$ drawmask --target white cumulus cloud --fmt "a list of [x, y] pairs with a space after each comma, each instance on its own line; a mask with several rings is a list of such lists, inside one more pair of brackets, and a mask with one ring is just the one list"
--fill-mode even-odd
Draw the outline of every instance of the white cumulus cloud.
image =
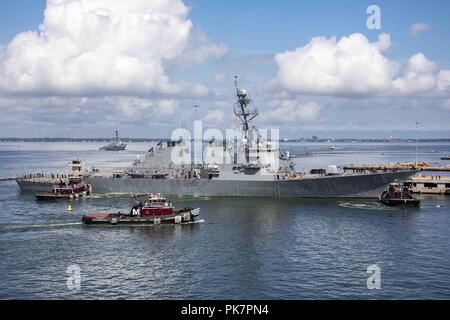
[[306, 45], [293, 51], [289, 51], [275, 55], [275, 61], [279, 68], [276, 82], [284, 88], [291, 92], [321, 94], [350, 95], [370, 94], [384, 91], [390, 88], [392, 78], [397, 71], [398, 66], [384, 57], [382, 53], [390, 47], [390, 36], [385, 34], [379, 36], [379, 41], [371, 43], [363, 34], [356, 33], [338, 40], [334, 37], [328, 38], [320, 37], [314, 38]]
[[450, 70], [441, 70], [438, 75], [438, 80], [437, 78], [438, 84], [438, 90], [441, 92], [450, 93]]
[[315, 102], [301, 103], [295, 99], [276, 99], [269, 102], [270, 109], [263, 112], [261, 118], [263, 122], [273, 124], [299, 123], [312, 122], [318, 121], [320, 117], [320, 112], [324, 109], [320, 105]]
[[274, 82], [279, 87], [293, 94], [301, 93], [308, 94], [356, 97], [366, 97], [376, 95], [398, 95], [445, 94], [450, 92], [450, 70], [438, 70], [438, 66], [427, 58], [423, 53], [414, 54], [402, 68], [400, 64], [387, 58], [385, 54], [392, 44], [389, 34], [380, 34], [378, 41], [370, 42], [364, 35], [357, 33], [338, 40], [334, 37], [328, 38], [321, 37], [312, 39], [308, 44], [293, 51], [289, 51], [275, 55], [275, 61], [278, 67], [278, 73]]
[[122, 95], [179, 94], [184, 91], [205, 94], [204, 88], [192, 88], [186, 84], [172, 83], [166, 72], [166, 66], [177, 60], [201, 62], [210, 57], [218, 57], [226, 53], [226, 48], [222, 45], [211, 44], [203, 36], [199, 36], [194, 32], [192, 23], [188, 18], [188, 7], [180, 0], [47, 0], [43, 22], [37, 31], [24, 32], [17, 35], [5, 46], [0, 50], [0, 91], [15, 94], [40, 95]]
[[423, 31], [425, 31], [431, 28], [432, 27], [428, 24], [422, 23], [416, 23], [412, 25], [411, 25], [410, 29], [410, 33], [413, 35], [417, 35], [419, 33]]
[[428, 60], [425, 55], [421, 53], [417, 53], [410, 58], [404, 71], [403, 75], [399, 78], [393, 81], [394, 88], [398, 90], [399, 92], [404, 94], [419, 93], [427, 92], [436, 88], [437, 80], [434, 72], [437, 68], [436, 64]]

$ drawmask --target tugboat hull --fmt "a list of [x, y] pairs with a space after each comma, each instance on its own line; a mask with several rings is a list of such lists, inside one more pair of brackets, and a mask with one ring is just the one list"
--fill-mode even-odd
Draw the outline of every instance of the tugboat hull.
[[75, 194], [71, 195], [65, 194], [57, 194], [49, 192], [41, 192], [43, 193], [38, 193], [35, 195], [38, 201], [39, 200], [52, 200], [67, 199], [80, 198], [84, 195], [82, 194]]
[[385, 205], [390, 206], [401, 206], [416, 207], [420, 206], [420, 200], [416, 199], [381, 199], [380, 202]]
[[195, 218], [199, 215], [199, 209], [198, 208], [185, 210], [180, 211], [173, 215], [154, 216], [148, 217], [127, 215], [119, 213], [96, 213], [83, 215], [82, 222], [89, 225], [95, 225], [93, 224], [102, 225], [148, 225], [171, 224], [186, 224], [195, 222]]

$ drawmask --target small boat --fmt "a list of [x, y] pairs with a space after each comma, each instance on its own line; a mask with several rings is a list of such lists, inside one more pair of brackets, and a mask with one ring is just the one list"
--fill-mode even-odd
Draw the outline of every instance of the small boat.
[[379, 202], [386, 205], [391, 206], [415, 206], [415, 207], [420, 205], [420, 200], [416, 199], [412, 194], [408, 188], [400, 183], [396, 182], [390, 184], [388, 188], [384, 191], [382, 193], [379, 197]]
[[450, 160], [450, 155], [446, 156], [444, 156], [439, 159], [443, 160]]
[[116, 213], [96, 213], [86, 214], [82, 216], [82, 222], [86, 224], [103, 224], [122, 225], [151, 224], [155, 225], [164, 224], [182, 224], [193, 223], [196, 217], [199, 215], [200, 209], [187, 207], [182, 209], [177, 209], [173, 207], [172, 203], [168, 202], [167, 199], [159, 194], [150, 194], [147, 200], [143, 203], [135, 199], [135, 204], [128, 213], [124, 213], [120, 212]]
[[39, 192], [35, 195], [38, 200], [46, 200], [69, 199], [78, 198], [90, 195], [92, 191], [91, 185], [77, 179], [69, 179], [69, 182], [60, 182], [59, 184], [52, 187], [51, 192]]

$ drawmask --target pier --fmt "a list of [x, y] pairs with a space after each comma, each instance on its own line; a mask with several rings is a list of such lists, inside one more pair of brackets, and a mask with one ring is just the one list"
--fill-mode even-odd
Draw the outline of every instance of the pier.
[[424, 162], [407, 162], [405, 163], [398, 163], [376, 164], [351, 164], [343, 167], [344, 170], [349, 171], [387, 171], [408, 170], [431, 171], [450, 171], [450, 165], [445, 165], [447, 166], [436, 164], [431, 164]]
[[440, 176], [442, 175], [434, 176], [427, 176], [421, 174], [411, 177], [411, 179], [405, 182], [405, 185], [409, 187], [411, 191], [415, 193], [426, 194], [443, 194], [450, 195], [450, 176]]

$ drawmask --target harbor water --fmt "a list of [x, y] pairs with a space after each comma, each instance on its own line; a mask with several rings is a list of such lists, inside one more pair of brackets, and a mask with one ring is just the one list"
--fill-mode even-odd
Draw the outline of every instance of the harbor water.
[[[128, 211], [133, 202], [129, 195], [101, 195], [71, 201], [73, 211], [67, 212], [68, 201], [45, 202], [36, 200], [33, 194], [21, 193], [15, 181], [0, 181], [0, 299], [306, 299], [450, 299], [450, 196], [419, 196], [422, 201], [420, 208], [404, 208], [386, 207], [371, 199], [284, 199], [169, 196], [176, 207], [192, 206], [200, 208], [201, 222], [189, 225], [139, 226], [87, 226], [81, 224], [81, 216], [87, 212]], [[0, 177], [11, 177], [27, 173], [54, 173], [67, 171], [69, 160], [80, 158], [86, 167], [125, 166], [148, 149], [150, 143], [129, 143], [126, 151], [110, 152], [98, 150], [102, 143], [0, 143]], [[284, 143], [281, 148], [296, 156], [296, 169], [302, 171], [334, 164], [399, 162], [415, 160], [416, 145], [395, 143]], [[420, 143], [418, 160], [447, 163], [439, 158], [450, 153], [450, 144]], [[368, 289], [368, 267], [375, 265], [380, 269], [380, 289]], [[70, 286], [73, 269], [81, 276], [77, 287]], [[432, 172], [437, 175], [446, 173]]]

